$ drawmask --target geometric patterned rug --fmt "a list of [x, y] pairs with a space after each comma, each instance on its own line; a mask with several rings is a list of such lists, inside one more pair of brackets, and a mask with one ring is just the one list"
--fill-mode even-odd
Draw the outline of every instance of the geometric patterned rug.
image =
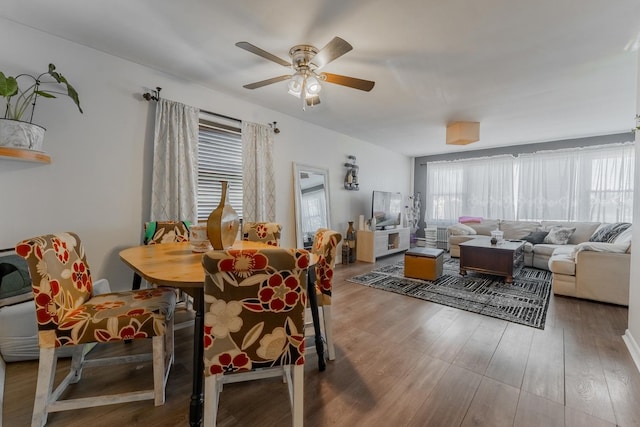
[[351, 282], [405, 295], [512, 322], [540, 329], [544, 329], [551, 288], [551, 272], [534, 268], [523, 267], [509, 285], [501, 277], [468, 271], [465, 277], [460, 276], [458, 258], [450, 258], [447, 253], [444, 262], [442, 276], [434, 281], [404, 278], [404, 261], [382, 267], [347, 280]]

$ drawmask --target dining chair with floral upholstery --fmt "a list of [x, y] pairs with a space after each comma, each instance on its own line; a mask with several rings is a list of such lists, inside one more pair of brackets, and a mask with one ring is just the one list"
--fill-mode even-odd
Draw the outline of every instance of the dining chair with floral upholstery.
[[276, 247], [280, 245], [281, 229], [282, 229], [281, 224], [273, 222], [245, 222], [243, 225], [243, 240], [262, 242]]
[[[182, 242], [189, 241], [191, 223], [188, 221], [149, 221], [144, 224], [144, 245], [150, 245], [171, 242]], [[140, 289], [141, 283], [141, 278], [136, 272], [134, 274], [132, 289]]]
[[228, 383], [284, 375], [289, 386], [293, 426], [298, 427], [303, 426], [304, 326], [304, 312], [307, 297], [306, 290], [309, 253], [302, 249], [267, 248], [256, 250], [242, 250], [210, 251], [203, 255], [203, 264], [205, 272], [204, 297], [205, 306], [204, 323], [205, 426], [215, 426], [222, 383]]
[[[173, 359], [173, 313], [175, 305], [175, 291], [171, 288], [160, 288], [108, 293], [97, 295], [93, 293], [93, 281], [87, 260], [84, 246], [76, 233], [67, 232], [40, 236], [25, 240], [16, 245], [16, 252], [26, 259], [32, 282], [38, 331], [38, 344], [40, 352], [38, 374], [32, 421], [32, 426], [40, 427], [46, 424], [48, 413], [59, 411], [149, 399], [153, 399], [156, 406], [164, 404], [166, 382]], [[153, 389], [108, 395], [60, 400], [62, 393], [70, 385], [78, 382], [85, 367], [141, 362], [153, 360]], [[129, 355], [104, 359], [85, 359], [85, 346], [97, 343], [111, 343], [148, 338], [152, 339], [152, 354]], [[74, 347], [69, 374], [53, 389], [58, 355], [56, 349]]]
[[340, 233], [329, 229], [321, 228], [316, 231], [311, 252], [318, 257], [315, 267], [315, 283], [318, 307], [322, 307], [322, 324], [326, 340], [329, 360], [335, 360], [335, 346], [334, 342], [331, 315], [331, 302], [333, 275], [336, 261], [337, 247], [342, 238]]

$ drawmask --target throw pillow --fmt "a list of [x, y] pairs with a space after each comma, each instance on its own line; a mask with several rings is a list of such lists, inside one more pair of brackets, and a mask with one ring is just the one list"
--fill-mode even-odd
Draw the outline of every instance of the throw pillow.
[[576, 228], [553, 227], [548, 233], [544, 239], [544, 243], [552, 244], [563, 245], [567, 244], [571, 236], [576, 229]]
[[524, 240], [533, 244], [539, 244], [543, 243], [545, 238], [549, 233], [546, 231], [536, 231], [532, 232], [528, 235], [523, 237], [522, 240]]
[[482, 221], [482, 217], [464, 216], [462, 216], [458, 218], [459, 223], [481, 223]]
[[629, 223], [622, 223], [617, 223], [609, 224], [599, 227], [589, 239], [590, 242], [600, 242], [613, 243], [619, 235], [629, 228], [632, 225]]
[[450, 235], [473, 235], [477, 234], [475, 230], [471, 227], [468, 226], [464, 224], [455, 224], [448, 227], [448, 231]]

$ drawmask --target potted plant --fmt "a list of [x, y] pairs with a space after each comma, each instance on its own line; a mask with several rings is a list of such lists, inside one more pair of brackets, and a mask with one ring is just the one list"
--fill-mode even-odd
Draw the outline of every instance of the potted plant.
[[[82, 114], [78, 93], [62, 74], [58, 73], [54, 64], [49, 64], [48, 70], [36, 76], [24, 73], [14, 77], [6, 75], [0, 71], [0, 95], [6, 99], [6, 106], [4, 118], [0, 120], [0, 146], [6, 146], [41, 151], [45, 129], [42, 127], [32, 123], [36, 104], [38, 97], [49, 98], [56, 98], [56, 95], [65, 95], [71, 98]], [[22, 119], [30, 112], [28, 122]], [[27, 87], [18, 84], [25, 80]]]

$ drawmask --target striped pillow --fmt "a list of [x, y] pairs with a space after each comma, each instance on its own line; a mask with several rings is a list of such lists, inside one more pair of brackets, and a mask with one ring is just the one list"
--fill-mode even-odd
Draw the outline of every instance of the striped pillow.
[[631, 223], [626, 223], [622, 222], [620, 223], [616, 223], [604, 225], [597, 229], [594, 233], [589, 239], [590, 242], [599, 242], [614, 243], [617, 237], [631, 226]]

